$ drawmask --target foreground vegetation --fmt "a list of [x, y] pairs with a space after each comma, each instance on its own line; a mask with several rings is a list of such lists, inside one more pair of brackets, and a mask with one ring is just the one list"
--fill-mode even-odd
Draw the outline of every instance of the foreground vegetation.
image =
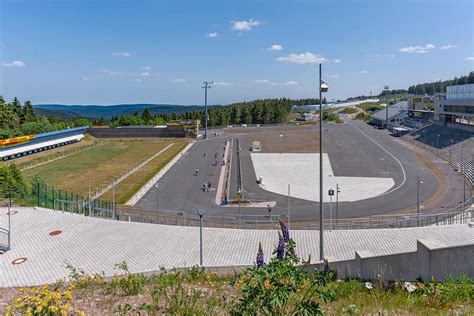
[[100, 275], [90, 275], [66, 262], [69, 272], [69, 284], [60, 279], [57, 283], [36, 288], [0, 289], [0, 305], [7, 303], [5, 315], [84, 315], [88, 314], [145, 315], [171, 314], [176, 315], [255, 315], [260, 314], [277, 315], [360, 314], [397, 315], [471, 314], [474, 310], [474, 280], [463, 276], [448, 279], [444, 282], [385, 282], [378, 280], [363, 282], [359, 280], [337, 280], [337, 271], [330, 269], [327, 261], [323, 270], [309, 272], [310, 259], [305, 261], [295, 255], [295, 245], [285, 224], [280, 222], [282, 232], [278, 232], [278, 244], [271, 259], [266, 263], [262, 247], [258, 247], [255, 266], [232, 274], [221, 276], [196, 267], [184, 271], [162, 269], [160, 274], [149, 276], [130, 273], [126, 263], [116, 264], [117, 274], [107, 281]]

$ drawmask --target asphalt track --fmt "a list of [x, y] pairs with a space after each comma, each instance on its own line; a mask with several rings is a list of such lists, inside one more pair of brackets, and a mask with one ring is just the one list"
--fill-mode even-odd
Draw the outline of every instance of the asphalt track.
[[[420, 188], [420, 199], [421, 203], [436, 193], [439, 184], [435, 177], [417, 157], [415, 152], [401, 140], [393, 137], [383, 130], [377, 130], [362, 122], [346, 118], [347, 124], [324, 124], [324, 147], [329, 156], [335, 176], [372, 177], [392, 177], [396, 184], [387, 192], [373, 198], [352, 202], [340, 202], [338, 206], [339, 218], [359, 217], [386, 213], [416, 205], [416, 185], [418, 175], [424, 183]], [[152, 188], [135, 206], [140, 209], [167, 211], [183, 211], [190, 215], [195, 215], [198, 208], [207, 208], [207, 216], [220, 216], [239, 213], [238, 207], [221, 206], [215, 204], [215, 197], [225, 140], [231, 138], [240, 140], [244, 198], [260, 201], [276, 201], [276, 206], [272, 208], [272, 215], [283, 215], [288, 213], [288, 197], [263, 190], [256, 182], [256, 177], [247, 145], [248, 132], [240, 134], [226, 134], [219, 136], [212, 136], [207, 140], [199, 140], [159, 181], [159, 192]], [[319, 219], [319, 202], [290, 198], [291, 221], [310, 221]], [[237, 189], [236, 170], [236, 160], [237, 142], [234, 141], [231, 187], [231, 197], [235, 196]], [[267, 208], [241, 207], [241, 215], [268, 215]], [[203, 192], [203, 182], [211, 182], [211, 191]], [[329, 217], [329, 203], [324, 203], [324, 218]], [[262, 126], [261, 133], [281, 133]], [[452, 205], [446, 205], [451, 208], [459, 202], [453, 197]], [[217, 154], [218, 166], [214, 166]], [[199, 173], [195, 175], [195, 168], [199, 168]], [[342, 187], [340, 195], [345, 194]], [[422, 212], [430, 213], [428, 208]], [[328, 188], [324, 187], [325, 195]]]

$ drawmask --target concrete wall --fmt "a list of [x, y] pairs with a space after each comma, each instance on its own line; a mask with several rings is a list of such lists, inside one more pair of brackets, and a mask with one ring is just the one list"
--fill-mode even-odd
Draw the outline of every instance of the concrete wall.
[[140, 127], [118, 128], [88, 128], [86, 132], [97, 138], [149, 138], [172, 137], [185, 137], [186, 135], [184, 128], [182, 126], [181, 128], [173, 126], [173, 127], [160, 128], [146, 127]]
[[[434, 277], [439, 281], [443, 281], [451, 275], [456, 276], [463, 274], [473, 278], [474, 276], [474, 241], [466, 245], [455, 247], [448, 247], [444, 244], [436, 240], [429, 239], [421, 239], [417, 241], [417, 252], [402, 253], [380, 256], [376, 256], [368, 251], [356, 251], [355, 256], [353, 260], [340, 261], [332, 261], [328, 257], [330, 269], [337, 269], [338, 274], [338, 278], [359, 278], [363, 280], [375, 280], [380, 278], [384, 280], [413, 281], [420, 279], [424, 281], [429, 281]], [[228, 274], [250, 267], [248, 266], [240, 266], [226, 267], [204, 267], [208, 271], [220, 274]], [[323, 270], [323, 265], [319, 263], [309, 265], [309, 271], [316, 269]], [[470, 224], [474, 230], [473, 224]], [[152, 274], [155, 272], [148, 272]]]

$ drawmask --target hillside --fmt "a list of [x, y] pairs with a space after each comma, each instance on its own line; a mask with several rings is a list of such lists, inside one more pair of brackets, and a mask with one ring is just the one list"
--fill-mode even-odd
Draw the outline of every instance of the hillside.
[[38, 114], [48, 116], [52, 115], [67, 118], [83, 117], [94, 118], [102, 118], [109, 119], [114, 116], [127, 115], [132, 115], [135, 113], [141, 114], [146, 107], [152, 115], [198, 111], [202, 110], [204, 106], [198, 106], [194, 105], [188, 106], [164, 104], [124, 104], [103, 106], [97, 105], [73, 105], [51, 104], [38, 104], [33, 106], [35, 110]]

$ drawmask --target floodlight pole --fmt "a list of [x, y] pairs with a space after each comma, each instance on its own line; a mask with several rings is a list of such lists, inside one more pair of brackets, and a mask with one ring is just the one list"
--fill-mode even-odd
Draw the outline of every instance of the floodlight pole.
[[210, 82], [204, 81], [203, 83], [204, 85], [203, 89], [205, 89], [205, 135], [204, 139], [207, 139], [208, 137], [208, 114], [207, 97], [207, 90], [211, 88], [211, 86], [209, 86], [215, 82]]
[[323, 241], [323, 157], [322, 159], [323, 151], [323, 130], [322, 126], [323, 122], [322, 99], [322, 88], [321, 90], [322, 82], [322, 65], [320, 62], [319, 67], [319, 102], [320, 100], [319, 113], [320, 118], [319, 122], [320, 140], [319, 152], [320, 150], [319, 161], [319, 174], [320, 182], [319, 186], [320, 192], [319, 200], [320, 204], [319, 212], [320, 240], [320, 260], [322, 261], [324, 260]]

